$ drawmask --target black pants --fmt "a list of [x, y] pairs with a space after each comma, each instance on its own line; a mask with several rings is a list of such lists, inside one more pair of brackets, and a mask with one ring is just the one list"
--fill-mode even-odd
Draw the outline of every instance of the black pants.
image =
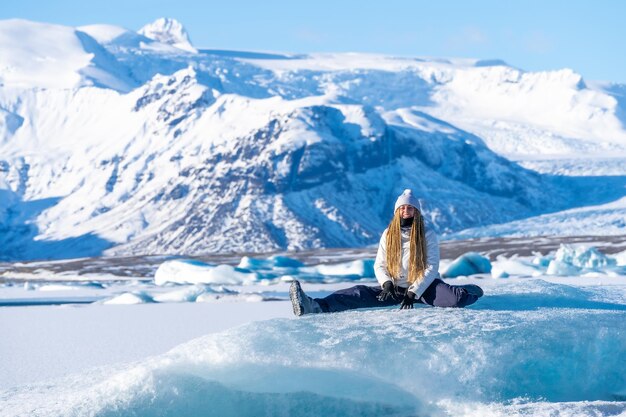
[[[381, 286], [374, 286], [358, 285], [356, 286], [339, 290], [323, 298], [315, 299], [320, 305], [325, 312], [336, 312], [360, 308], [365, 308], [382, 307], [395, 305], [399, 305], [401, 302], [390, 299], [384, 302], [377, 299], [382, 291]], [[478, 298], [476, 295], [470, 294], [463, 288], [447, 284], [440, 279], [436, 279], [426, 290], [418, 300], [421, 303], [439, 307], [464, 307], [473, 304]], [[407, 289], [398, 286], [398, 291], [401, 298]]]

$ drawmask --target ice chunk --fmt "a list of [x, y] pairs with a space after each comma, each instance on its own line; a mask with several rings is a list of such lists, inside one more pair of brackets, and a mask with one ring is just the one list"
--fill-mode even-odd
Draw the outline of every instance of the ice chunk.
[[374, 270], [374, 259], [366, 259], [364, 260], [356, 260], [354, 261], [336, 264], [324, 264], [316, 266], [315, 270], [322, 275], [341, 276], [350, 276], [364, 278], [371, 278], [375, 277]]
[[453, 261], [442, 274], [443, 277], [450, 278], [461, 276], [466, 276], [483, 273], [490, 273], [493, 268], [489, 259], [475, 252], [469, 252], [462, 255]]
[[159, 285], [163, 285], [167, 283], [206, 284], [242, 284], [251, 282], [255, 280], [257, 276], [253, 273], [243, 271], [229, 265], [214, 265], [193, 260], [169, 260], [160, 265], [155, 274], [155, 284]]
[[492, 264], [491, 276], [495, 278], [505, 278], [513, 275], [516, 276], [536, 276], [541, 275], [541, 268], [525, 260], [514, 257], [510, 259], [508, 259], [500, 255]]
[[616, 260], [608, 257], [600, 252], [594, 247], [589, 247], [582, 245], [577, 246], [571, 245], [561, 244], [555, 255], [553, 260], [549, 264], [546, 273], [549, 275], [578, 275], [584, 272], [594, 271], [598, 271], [616, 266]]
[[557, 260], [552, 260], [547, 269], [546, 274], [551, 275], [571, 276], [580, 275], [581, 269], [571, 264]]
[[258, 259], [244, 256], [237, 267], [226, 265], [214, 265], [193, 260], [173, 260], [167, 261], [160, 265], [155, 274], [155, 283], [160, 286], [169, 283], [198, 284], [226, 284], [235, 285], [255, 283], [260, 284], [269, 284], [298, 279], [305, 282], [326, 282], [326, 283], [374, 278], [374, 259], [366, 259], [334, 264], [325, 264], [310, 266], [306, 266], [301, 262], [291, 258], [280, 256], [273, 256], [266, 259]]
[[103, 304], [116, 304], [120, 305], [139, 304], [150, 303], [154, 301], [151, 296], [143, 292], [127, 292], [104, 301], [103, 300]]
[[221, 294], [219, 293], [205, 293], [200, 295], [196, 300], [197, 303], [203, 303], [217, 301], [225, 301], [225, 300], [230, 302], [235, 301], [249, 303], [255, 303], [267, 300], [261, 294], [255, 293], [242, 294], [234, 292], [232, 294], [226, 293]]
[[596, 269], [614, 265], [616, 264], [615, 260], [609, 258], [600, 252], [595, 247], [575, 246], [561, 245], [555, 256], [555, 259], [570, 263], [575, 266], [588, 269]]
[[196, 285], [188, 286], [184, 288], [160, 294], [153, 296], [154, 300], [158, 302], [195, 302], [198, 297], [206, 292], [207, 292], [207, 288], [202, 286]]
[[231, 296], [240, 294], [238, 292], [221, 286], [197, 285], [184, 286], [183, 288], [155, 295], [153, 297], [155, 301], [160, 303], [173, 302], [198, 302], [210, 300], [213, 301], [227, 295]]
[[40, 291], [46, 291], [50, 292], [59, 291], [75, 291], [84, 289], [84, 287], [82, 286], [77, 285], [59, 284], [46, 284], [38, 287], [39, 292]]
[[252, 258], [247, 256], [243, 256], [238, 266], [240, 268], [245, 268], [253, 270], [256, 269], [287, 268], [296, 268], [300, 267], [304, 265], [303, 263], [295, 259], [283, 256], [274, 255], [266, 259], [262, 259]]
[[496, 265], [494, 264], [492, 269], [491, 274], [493, 278], [506, 278], [510, 277], [510, 273], [506, 271], [507, 270], [501, 266], [503, 265]]
[[548, 256], [543, 256], [540, 254], [535, 254], [535, 256], [532, 261], [532, 264], [538, 267], [546, 268], [550, 265], [549, 264], [552, 259], [552, 257]]
[[615, 259], [617, 267], [618, 266], [626, 266], [626, 251], [622, 251], [624, 252], [617, 253], [612, 256], [613, 259]]

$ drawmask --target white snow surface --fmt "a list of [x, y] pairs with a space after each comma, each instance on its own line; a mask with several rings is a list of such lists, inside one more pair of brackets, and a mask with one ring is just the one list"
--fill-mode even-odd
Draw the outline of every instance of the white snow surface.
[[0, 21], [0, 85], [30, 89], [30, 88], [69, 89], [95, 85], [101, 87], [127, 91], [131, 88], [132, 82], [124, 73], [124, 69], [104, 48], [88, 35], [73, 28], [65, 26], [33, 22], [17, 19]]
[[467, 229], [457, 233], [451, 234], [447, 237], [455, 238], [508, 236], [535, 236], [600, 235], [622, 235], [626, 226], [626, 196], [618, 200], [606, 204], [589, 206], [565, 210], [560, 212], [540, 215], [510, 222], [505, 224], [498, 224], [477, 228]]

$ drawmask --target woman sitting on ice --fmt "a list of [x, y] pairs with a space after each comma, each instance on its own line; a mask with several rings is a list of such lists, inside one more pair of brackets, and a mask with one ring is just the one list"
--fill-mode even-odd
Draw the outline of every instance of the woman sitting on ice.
[[324, 298], [313, 299], [304, 293], [299, 282], [295, 279], [290, 288], [290, 295], [295, 315], [299, 316], [304, 314], [343, 311], [351, 309], [400, 305], [400, 309], [411, 309], [415, 301], [437, 307], [464, 307], [473, 303], [484, 294], [482, 289], [475, 285], [453, 286], [441, 281], [439, 274], [439, 246], [438, 237], [432, 229], [426, 225], [419, 209], [420, 204], [408, 188], [397, 198], [394, 209], [394, 215], [388, 227], [382, 234], [374, 266], [375, 274], [380, 286], [370, 286], [360, 285], [337, 291]]

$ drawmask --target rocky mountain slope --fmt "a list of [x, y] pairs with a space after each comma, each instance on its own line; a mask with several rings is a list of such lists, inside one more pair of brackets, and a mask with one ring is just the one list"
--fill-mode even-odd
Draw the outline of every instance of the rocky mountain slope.
[[358, 54], [297, 55], [207, 50], [193, 48], [182, 25], [172, 20], [160, 20], [138, 32], [106, 25], [72, 28], [15, 20], [0, 23], [0, 259], [58, 258], [107, 254], [191, 254], [374, 245], [389, 219], [396, 195], [409, 186], [423, 198], [425, 216], [440, 233], [450, 233], [584, 207], [608, 204], [624, 196], [624, 172], [611, 173], [609, 188], [601, 176], [565, 176], [521, 166], [519, 160], [591, 156], [626, 156], [626, 136], [620, 86], [590, 86], [572, 70], [528, 74], [498, 61], [420, 59]]

